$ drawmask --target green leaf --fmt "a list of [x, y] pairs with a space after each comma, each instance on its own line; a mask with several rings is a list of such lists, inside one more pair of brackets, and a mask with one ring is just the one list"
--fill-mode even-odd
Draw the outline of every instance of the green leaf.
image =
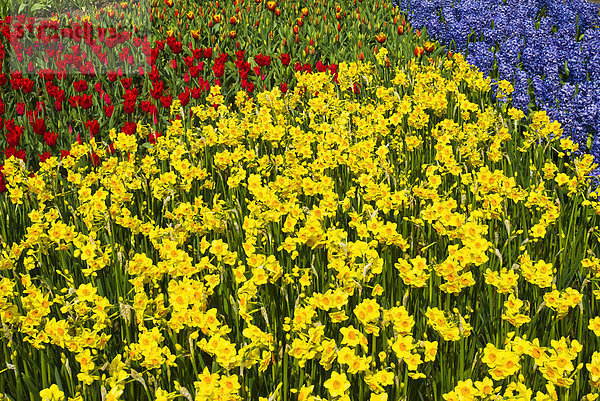
[[26, 385], [29, 392], [35, 395], [39, 394], [39, 390], [37, 386], [33, 383], [31, 379], [22, 375], [21, 376], [21, 377]]
[[30, 11], [34, 12], [43, 9], [47, 9], [47, 5], [42, 3], [35, 3], [30, 9]]

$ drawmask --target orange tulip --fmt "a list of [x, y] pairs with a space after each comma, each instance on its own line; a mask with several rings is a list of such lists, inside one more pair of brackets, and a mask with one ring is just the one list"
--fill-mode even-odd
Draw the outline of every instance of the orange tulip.
[[377, 35], [375, 35], [375, 39], [380, 43], [384, 43], [386, 40], [386, 35], [384, 33], [380, 33]]

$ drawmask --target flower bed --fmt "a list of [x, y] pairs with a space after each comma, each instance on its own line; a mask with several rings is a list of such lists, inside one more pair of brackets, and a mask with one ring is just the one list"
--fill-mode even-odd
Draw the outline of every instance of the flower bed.
[[[370, 7], [334, 6], [310, 13], [307, 7], [297, 9], [291, 2], [271, 11], [266, 3], [255, 3], [242, 6], [230, 4], [221, 8], [216, 3], [204, 8], [183, 2], [176, 7], [170, 1], [161, 6], [153, 4], [150, 15], [139, 4], [116, 11], [99, 10], [92, 24], [91, 17], [69, 21], [65, 19], [44, 21], [36, 25], [32, 17], [8, 17], [1, 22], [3, 71], [0, 81], [3, 91], [0, 100], [0, 131], [4, 134], [0, 141], [5, 157], [13, 155], [22, 159], [35, 171], [40, 160], [66, 152], [74, 141], [86, 141], [92, 137], [110, 147], [109, 128], [115, 128], [130, 133], [139, 124], [150, 126], [147, 142], [153, 142], [156, 136], [163, 134], [169, 121], [169, 110], [174, 98], [189, 112], [190, 108], [205, 98], [211, 86], [220, 85], [228, 102], [232, 102], [239, 89], [251, 96], [256, 88], [269, 89], [278, 86], [284, 91], [293, 86], [296, 71], [328, 71], [335, 76], [338, 63], [348, 57], [375, 61], [373, 53], [377, 46], [387, 45], [391, 65], [410, 59], [416, 44], [425, 42], [426, 38], [415, 35], [399, 13], [390, 7], [383, 13], [375, 14]], [[237, 34], [244, 36], [249, 44], [242, 50]], [[443, 49], [430, 48], [430, 56], [436, 57]], [[294, 23], [286, 26], [279, 23], [292, 19]], [[407, 37], [402, 40], [385, 40], [397, 36]], [[175, 30], [182, 22], [184, 17], [185, 29]]]
[[[122, 76], [112, 67], [105, 73], [7, 70], [2, 95], [5, 103], [3, 131], [6, 140], [20, 133], [16, 156], [6, 152], [0, 198], [0, 357], [7, 365], [0, 373], [0, 398], [11, 400], [372, 400], [488, 400], [492, 399], [595, 400], [600, 392], [600, 259], [598, 255], [600, 203], [591, 186], [594, 157], [578, 152], [578, 144], [563, 136], [563, 127], [541, 110], [526, 114], [512, 103], [513, 86], [507, 81], [493, 82], [458, 53], [450, 53], [407, 24], [399, 11], [363, 2], [336, 5], [265, 2], [210, 4], [199, 17], [191, 3], [167, 1], [153, 16], [152, 32], [164, 39], [141, 37], [139, 54], [117, 29], [99, 42], [123, 54]], [[51, 131], [58, 142], [35, 164], [27, 154], [36, 153]], [[260, 36], [242, 28], [256, 17], [269, 34]], [[148, 63], [148, 69], [126, 72], [130, 55]], [[325, 35], [327, 24], [340, 13], [340, 36]], [[20, 32], [11, 18], [1, 32]], [[340, 43], [355, 44], [345, 53], [336, 50]], [[294, 27], [306, 29], [295, 45]], [[61, 38], [79, 35], [75, 25]], [[248, 48], [236, 46], [246, 34]]]

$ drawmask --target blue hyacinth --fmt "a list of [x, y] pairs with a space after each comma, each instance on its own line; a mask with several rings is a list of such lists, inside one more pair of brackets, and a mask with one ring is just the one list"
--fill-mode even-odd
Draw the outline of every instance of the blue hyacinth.
[[[485, 73], [491, 74], [495, 63], [497, 78], [511, 81], [515, 88], [513, 95], [513, 106], [527, 112], [532, 100], [535, 107], [546, 110], [550, 116], [561, 123], [564, 133], [580, 145], [580, 152], [588, 152], [595, 156], [596, 162], [600, 164], [600, 52], [599, 5], [586, 1], [542, 0], [401, 0], [394, 3], [408, 14], [409, 21], [416, 27], [425, 27], [431, 37], [465, 54], [468, 61]], [[534, 98], [530, 99], [529, 90], [533, 90]]]

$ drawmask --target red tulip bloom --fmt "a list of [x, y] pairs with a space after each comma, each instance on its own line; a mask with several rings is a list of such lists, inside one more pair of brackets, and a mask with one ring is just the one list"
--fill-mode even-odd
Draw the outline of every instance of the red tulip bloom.
[[51, 81], [53, 80], [55, 76], [55, 72], [51, 69], [44, 69], [46, 70], [41, 70], [37, 73], [46, 81]]
[[191, 89], [191, 97], [195, 99], [199, 99], [200, 96], [202, 92], [202, 88], [198, 87]]
[[246, 84], [246, 91], [250, 94], [252, 94], [255, 88], [254, 84], [250, 81], [247, 81]]
[[186, 86], [186, 90], [178, 95], [179, 100], [181, 105], [184, 106], [185, 106], [189, 103], [190, 95], [190, 94], [187, 87]]
[[2, 193], [6, 191], [7, 190], [6, 185], [4, 178], [4, 176], [1, 172], [1, 171], [3, 167], [4, 166], [0, 166], [0, 193]]
[[125, 101], [131, 101], [135, 102], [136, 101], [139, 94], [138, 91], [138, 89], [134, 87], [133, 89], [126, 89], [123, 98], [124, 96]]
[[46, 132], [44, 135], [44, 139], [45, 143], [49, 146], [55, 146], [57, 141], [57, 137], [58, 135], [54, 132]]
[[148, 57], [147, 55], [147, 60], [149, 64], [153, 66], [156, 64], [156, 60], [158, 59], [159, 51], [161, 51], [157, 48], [152, 48]]
[[161, 81], [155, 82], [153, 84], [152, 88], [150, 89], [150, 93], [151, 97], [155, 99], [159, 99], [162, 95], [164, 88], [164, 84], [162, 80]]
[[108, 37], [105, 39], [105, 43], [107, 47], [107, 48], [111, 49], [116, 47], [119, 43], [120, 42], [119, 38], [115, 37]]
[[198, 77], [199, 74], [202, 69], [199, 65], [198, 66], [194, 66], [190, 67], [190, 75], [194, 78]]
[[30, 120], [30, 124], [32, 127], [34, 132], [38, 135], [42, 135], [46, 132], [47, 126], [46, 128], [45, 120], [42, 118], [34, 120]]
[[157, 109], [155, 105], [150, 101], [142, 101], [140, 104], [140, 109], [145, 112], [149, 114], [153, 114], [157, 113]]
[[14, 119], [8, 120], [9, 119], [5, 119], [4, 122], [6, 129], [9, 132], [13, 130], [15, 128]]
[[160, 78], [159, 74], [158, 69], [154, 64], [151, 69], [151, 71], [148, 75], [150, 81], [155, 82]]
[[79, 98], [78, 104], [81, 108], [86, 109], [87, 109], [91, 108], [92, 104], [92, 96], [87, 94], [82, 94]]
[[271, 62], [271, 58], [262, 54], [259, 54], [254, 57], [255, 62], [261, 67], [264, 66], [270, 66]]
[[132, 84], [132, 78], [122, 78], [121, 81], [122, 86], [123, 84], [124, 89], [130, 89]]
[[33, 86], [34, 82], [32, 80], [25, 78], [22, 81], [21, 88], [24, 93], [31, 93], [33, 90]]
[[191, 68], [193, 65], [195, 60], [193, 56], [187, 56], [183, 58], [185, 65], [189, 68]]
[[117, 72], [115, 71], [109, 71], [107, 75], [108, 75], [108, 77], [109, 81], [114, 82], [116, 81], [117, 77]]
[[289, 53], [283, 53], [285, 54], [281, 54], [280, 57], [281, 61], [284, 66], [288, 66], [291, 60]]
[[137, 124], [133, 122], [126, 122], [123, 127], [121, 131], [127, 135], [132, 135], [136, 133], [137, 129]]
[[17, 127], [20, 129], [16, 129], [12, 130], [5, 135], [7, 140], [8, 145], [11, 147], [19, 146], [21, 137], [22, 137], [23, 131], [23, 127]]
[[84, 125], [89, 128], [88, 129], [90, 134], [90, 139], [96, 136], [99, 132], [99, 124], [97, 119], [95, 119], [84, 123]]
[[228, 59], [228, 55], [225, 53], [221, 53], [217, 59], [216, 59], [212, 69], [216, 77], [222, 77], [224, 73], [225, 63]]
[[88, 88], [88, 83], [84, 80], [80, 80], [78, 81], [74, 81], [73, 84], [74, 89], [78, 92], [83, 92], [87, 90]]
[[162, 97], [160, 99], [161, 105], [162, 103], [163, 108], [170, 108], [173, 98], [172, 94], [168, 96]]
[[124, 104], [124, 112], [128, 114], [130, 114], [134, 113], [135, 109], [135, 105], [136, 105], [135, 101], [125, 101]]
[[48, 151], [45, 152], [39, 155], [39, 158], [40, 164], [45, 162], [47, 159], [51, 157], [51, 153]]
[[182, 42], [179, 41], [172, 37], [168, 37], [170, 38], [167, 38], [167, 43], [168, 45], [171, 49], [173, 53], [178, 54], [181, 52], [182, 48]]
[[192, 51], [194, 59], [198, 59], [202, 58], [203, 54], [203, 50], [199, 48], [193, 48]]

